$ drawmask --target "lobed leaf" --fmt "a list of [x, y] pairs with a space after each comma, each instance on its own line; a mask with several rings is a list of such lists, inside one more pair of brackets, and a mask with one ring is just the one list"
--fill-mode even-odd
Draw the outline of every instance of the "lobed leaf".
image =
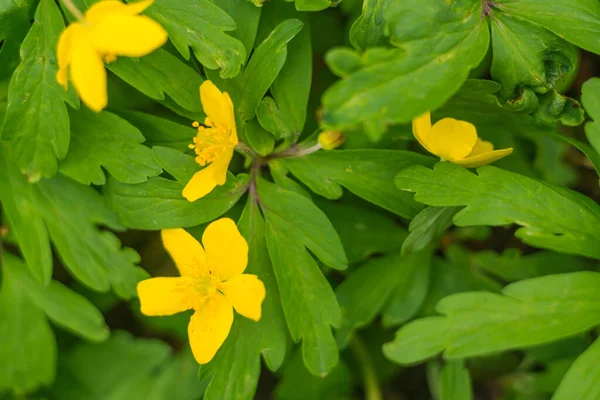
[[577, 334], [600, 324], [600, 307], [596, 300], [600, 290], [600, 274], [595, 272], [578, 272], [574, 273], [553, 275], [521, 281], [508, 286], [502, 291], [502, 295], [486, 292], [471, 292], [455, 294], [444, 298], [437, 305], [435, 310], [444, 316], [429, 317], [412, 322], [398, 330], [395, 340], [383, 346], [384, 354], [393, 361], [402, 364], [411, 364], [431, 357], [443, 351], [446, 359], [450, 360], [493, 353], [505, 350], [539, 345]]
[[485, 225], [499, 226], [514, 223], [522, 226], [514, 234], [526, 243], [536, 247], [596, 258], [600, 258], [600, 252], [595, 244], [600, 237], [600, 206], [588, 198], [578, 193], [490, 166], [480, 167], [476, 175], [457, 165], [442, 162], [435, 165], [433, 170], [420, 166], [409, 167], [398, 174], [396, 184], [400, 189], [416, 193], [415, 200], [431, 206], [465, 206], [453, 219], [456, 226]]

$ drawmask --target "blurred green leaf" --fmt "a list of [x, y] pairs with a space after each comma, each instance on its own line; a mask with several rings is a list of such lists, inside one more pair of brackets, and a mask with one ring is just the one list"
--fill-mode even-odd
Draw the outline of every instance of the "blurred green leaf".
[[[521, 0], [517, 2], [510, 0], [497, 0], [499, 9], [504, 13], [529, 21], [542, 26], [570, 42], [589, 51], [600, 54], [600, 43], [594, 39], [595, 35], [600, 33], [600, 4], [594, 0]], [[564, 24], [567, 20], [570, 24]]]
[[367, 262], [348, 276], [336, 289], [336, 294], [342, 311], [343, 321], [336, 335], [340, 347], [345, 347], [349, 341], [354, 330], [370, 324], [394, 294], [405, 289], [417, 268], [427, 268], [431, 256], [430, 252], [412, 253], [407, 257], [403, 257], [398, 253], [393, 253], [380, 258], [375, 258]]
[[121, 183], [111, 178], [105, 187], [105, 195], [111, 207], [117, 214], [122, 223], [129, 228], [135, 229], [152, 230], [195, 226], [215, 219], [231, 208], [247, 190], [248, 175], [241, 175], [236, 177], [229, 173], [225, 184], [216, 188], [206, 196], [194, 202], [190, 202], [182, 196], [182, 190], [199, 167], [192, 157], [173, 149], [156, 147], [154, 150], [155, 158], [163, 168], [177, 179], [176, 181], [160, 177], [149, 178], [148, 182], [133, 185]]
[[364, 0], [362, 7], [362, 14], [356, 19], [352, 25], [349, 38], [351, 43], [356, 49], [363, 50], [370, 47], [382, 46], [387, 44], [385, 33], [385, 18], [386, 10], [392, 2], [389, 0]]
[[249, 1], [243, 0], [214, 0], [213, 3], [228, 14], [233, 20], [237, 28], [227, 31], [227, 34], [242, 42], [246, 50], [245, 57], [242, 63], [244, 63], [251, 54], [256, 38], [257, 32], [263, 9], [262, 7], [257, 7]]
[[462, 360], [451, 361], [447, 362], [442, 366], [439, 361], [433, 360], [427, 364], [427, 369], [428, 381], [431, 392], [435, 394], [434, 398], [438, 400], [471, 400], [473, 396], [469, 371], [465, 366]]
[[402, 246], [402, 253], [407, 254], [424, 249], [439, 239], [452, 224], [453, 218], [460, 209], [457, 207], [427, 207], [418, 214], [412, 220], [409, 227], [409, 234]]
[[[482, 17], [482, 6], [480, 1], [470, 0], [457, 0], [451, 4], [441, 0], [426, 0], [417, 8], [410, 2], [392, 2], [384, 14], [389, 26], [391, 44], [399, 48], [390, 50], [370, 49], [362, 57], [377, 53], [371, 61], [330, 87], [323, 96], [323, 122], [325, 126], [344, 130], [360, 123], [371, 139], [378, 140], [385, 131], [387, 125], [409, 121], [426, 111], [436, 109], [447, 101], [462, 85], [467, 78], [469, 71], [478, 65], [485, 55], [489, 44], [489, 34], [487, 20]], [[413, 21], [420, 21], [417, 26]]]
[[2, 43], [0, 50], [0, 58], [3, 62], [0, 66], [0, 81], [10, 78], [15, 69], [19, 64], [19, 50], [21, 43], [26, 35], [30, 26], [29, 21], [27, 1], [23, 0], [6, 2], [0, 6], [0, 40]]
[[24, 268], [23, 264], [12, 257], [7, 257], [8, 261], [4, 267], [9, 270], [11, 278], [18, 282], [18, 286], [29, 296], [30, 300], [54, 322], [88, 340], [93, 341], [102, 341], [108, 338], [109, 331], [104, 322], [104, 318], [101, 312], [96, 308], [84, 297], [56, 281], [52, 281], [46, 286], [34, 280]]
[[588, 140], [596, 151], [600, 152], [600, 78], [592, 78], [583, 84], [582, 89], [582, 102], [588, 114], [594, 122], [588, 122], [585, 126], [585, 132]]
[[600, 397], [600, 382], [598, 378], [600, 375], [600, 364], [597, 362], [600, 357], [600, 339], [597, 339], [573, 364], [566, 374], [551, 400], [565, 400], [577, 398], [583, 400], [592, 400]]
[[[123, 400], [137, 398], [147, 398], [151, 395], [158, 396], [150, 388], [160, 388], [161, 372], [161, 365], [166, 365], [171, 368], [169, 356], [171, 351], [167, 344], [158, 340], [138, 339], [125, 332], [119, 331], [113, 333], [109, 340], [100, 344], [79, 344], [68, 352], [63, 353], [59, 359], [59, 368], [56, 382], [52, 389], [53, 397], [63, 400], [98, 399]], [[188, 388], [194, 388], [199, 386], [197, 379], [178, 380], [179, 385], [187, 381]], [[187, 369], [187, 374], [195, 377], [196, 368], [181, 364], [179, 375], [183, 372], [183, 368]], [[193, 397], [188, 394], [181, 399], [196, 399], [200, 393], [193, 393]], [[163, 396], [154, 397], [158, 399], [170, 398], [173, 394], [163, 392]]]
[[270, 370], [276, 370], [282, 364], [289, 342], [286, 324], [282, 310], [277, 284], [270, 261], [265, 239], [265, 224], [257, 205], [251, 199], [247, 204], [238, 224], [241, 233], [246, 237], [250, 250], [248, 267], [245, 272], [258, 275], [265, 285], [268, 294], [263, 303], [261, 320], [257, 323], [245, 318], [236, 318], [231, 331], [225, 342], [212, 361], [200, 369], [200, 379], [213, 375], [204, 398], [222, 400], [231, 399], [240, 400], [253, 399], [260, 373], [260, 358], [261, 352]]
[[0, 370], [0, 391], [11, 391], [17, 394], [21, 395], [52, 383], [55, 377], [55, 367], [57, 348], [53, 332], [43, 312], [31, 299], [26, 293], [14, 272], [20, 268], [24, 268], [17, 258], [5, 252], [1, 258], [3, 268], [0, 270], [2, 278], [2, 285], [0, 289], [0, 314], [2, 318], [0, 325], [0, 358], [3, 362], [3, 366]]
[[342, 186], [358, 196], [398, 215], [409, 218], [417, 214], [423, 208], [404, 193], [398, 192], [393, 185], [393, 178], [396, 172], [411, 165], [418, 164], [430, 166], [434, 163], [434, 159], [415, 153], [404, 151], [370, 150], [347, 150], [345, 151], [321, 151], [302, 157], [281, 159], [281, 162], [300, 180], [316, 193], [329, 199], [337, 199], [343, 194]]
[[390, 215], [377, 210], [373, 207], [367, 207], [357, 204], [342, 201], [337, 202], [317, 201], [317, 206], [324, 211], [339, 235], [350, 264], [360, 262], [375, 254], [384, 254], [399, 250], [406, 236], [406, 229], [399, 224], [390, 219]]
[[[332, 0], [285, 0], [288, 1], [294, 1], [297, 11], [320, 11], [332, 6], [335, 2]], [[261, 1], [263, 0], [258, 0]]]
[[425, 318], [409, 323], [398, 331], [394, 340], [383, 347], [387, 357], [400, 364], [411, 364], [431, 357], [443, 351], [445, 358], [450, 360], [493, 353], [505, 350], [532, 346], [550, 342], [577, 334], [600, 324], [600, 307], [596, 299], [600, 293], [600, 273], [590, 272], [553, 275], [516, 282], [503, 289], [502, 295], [488, 292], [471, 292], [455, 294], [444, 298], [436, 305], [436, 311], [444, 315]]
[[600, 237], [600, 207], [595, 202], [579, 193], [543, 182], [528, 178], [490, 166], [480, 167], [477, 175], [461, 167], [447, 162], [443, 162], [435, 165], [433, 170], [420, 166], [409, 167], [398, 174], [396, 183], [399, 188], [417, 193], [414, 199], [430, 206], [467, 206], [454, 216], [454, 222], [457, 226], [484, 225], [498, 226], [516, 223], [523, 226], [516, 231], [515, 235], [529, 245], [557, 251], [600, 258], [600, 252], [596, 244]]
[[[149, 97], [156, 100], [165, 100], [167, 95], [179, 106], [186, 110], [197, 113], [202, 112], [199, 94], [199, 87], [204, 79], [192, 68], [165, 50], [158, 49], [153, 52], [138, 59], [126, 57], [120, 57], [114, 62], [107, 65], [108, 69], [125, 81]], [[149, 10], [153, 9], [157, 4], [156, 0]]]
[[311, 375], [302, 362], [302, 358], [300, 352], [296, 352], [284, 366], [282, 378], [279, 384], [275, 390], [275, 399], [280, 400], [303, 400], [307, 399], [316, 400], [348, 400], [353, 399], [352, 390], [354, 380], [351, 372], [344, 362], [342, 361], [333, 368], [330, 373], [323, 377]]
[[86, 109], [69, 112], [72, 134], [70, 148], [68, 155], [60, 164], [60, 171], [64, 174], [81, 183], [88, 185], [92, 183], [96, 185], [102, 185], [107, 181], [103, 168], [119, 181], [126, 183], [139, 183], [147, 181], [149, 177], [158, 175], [163, 171], [155, 161], [150, 149], [142, 145], [144, 138], [140, 131], [126, 121], [114, 114], [108, 112], [94, 113]]
[[78, 105], [78, 99], [70, 92], [65, 92], [56, 80], [57, 64], [55, 53], [59, 34], [64, 28], [64, 23], [56, 3], [51, 0], [42, 0], [38, 7], [34, 23], [21, 47], [21, 63], [11, 79], [8, 96], [8, 103], [1, 138], [10, 141], [16, 161], [22, 172], [28, 176], [30, 181], [36, 182], [42, 177], [51, 177], [57, 173], [57, 160], [65, 157], [69, 146], [69, 119], [64, 101], [68, 101], [72, 105]]
[[594, 264], [591, 260], [564, 254], [543, 251], [523, 256], [519, 250], [510, 248], [505, 250], [502, 254], [498, 254], [492, 251], [485, 251], [473, 253], [470, 256], [474, 265], [494, 275], [499, 277], [505, 281], [510, 282], [547, 275], [580, 271], [593, 269]]
[[246, 52], [243, 43], [224, 32], [237, 29], [233, 19], [224, 11], [212, 2], [208, 0], [156, 0], [145, 13], [161, 24], [168, 32], [170, 40], [185, 59], [189, 59], [190, 54], [189, 47], [193, 50], [196, 58], [208, 69], [221, 69], [220, 74], [222, 78], [231, 78], [238, 75], [246, 57]]
[[266, 222], [266, 241], [280, 291], [282, 304], [288, 327], [294, 341], [302, 341], [302, 351], [304, 363], [312, 374], [322, 376], [328, 373], [338, 362], [339, 357], [337, 346], [331, 331], [331, 326], [338, 327], [342, 320], [340, 310], [332, 289], [309, 252], [309, 250], [328, 266], [339, 269], [345, 268], [347, 261], [337, 234], [324, 214], [309, 200], [295, 193], [280, 188], [262, 179], [258, 183], [258, 194]]

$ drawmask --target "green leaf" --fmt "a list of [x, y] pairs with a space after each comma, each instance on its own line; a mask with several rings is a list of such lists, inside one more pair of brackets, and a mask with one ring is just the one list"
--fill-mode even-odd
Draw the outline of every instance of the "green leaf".
[[78, 111], [70, 112], [72, 138], [69, 153], [60, 166], [60, 171], [64, 174], [81, 183], [88, 185], [92, 183], [96, 185], [103, 185], [106, 181], [103, 167], [114, 177], [118, 180], [125, 183], [139, 183], [147, 181], [149, 176], [155, 176], [161, 173], [162, 169], [155, 161], [151, 150], [141, 144], [145, 139], [138, 129], [116, 115], [108, 112], [94, 113], [86, 109]]
[[578, 65], [579, 53], [577, 48], [540, 26], [502, 12], [494, 12], [490, 18], [494, 59], [491, 66], [491, 73], [493, 78], [501, 83], [503, 87], [502, 94], [506, 99], [518, 97], [517, 89], [523, 90], [526, 86], [538, 93], [545, 93], [576, 70]]
[[286, 364], [283, 373], [282, 378], [275, 390], [275, 400], [303, 400], [307, 399], [316, 400], [349, 400], [354, 398], [352, 389], [355, 381], [351, 371], [346, 364], [342, 360], [326, 377], [318, 377], [311, 374], [302, 363], [302, 359], [299, 352], [296, 352]]
[[197, 225], [214, 220], [231, 208], [247, 190], [248, 175], [241, 175], [236, 177], [229, 173], [226, 183], [222, 186], [218, 186], [208, 195], [194, 202], [190, 202], [183, 197], [182, 192], [186, 184], [199, 167], [192, 157], [172, 149], [158, 147], [154, 149], [156, 159], [163, 168], [178, 180], [174, 181], [161, 177], [150, 178], [147, 182], [133, 185], [121, 183], [114, 179], [109, 179], [104, 192], [111, 207], [117, 214], [121, 223], [132, 229], [152, 230], [188, 227]]
[[28, 12], [28, 5], [26, 1], [11, 1], [0, 7], [0, 40], [3, 43], [0, 49], [0, 58], [3, 62], [0, 66], [0, 81], [10, 78], [15, 69], [19, 64], [19, 51], [20, 45], [27, 33], [30, 26]]
[[329, 199], [336, 199], [342, 196], [342, 186], [358, 196], [398, 215], [409, 218], [417, 214], [422, 208], [407, 195], [396, 190], [393, 184], [393, 178], [396, 172], [411, 165], [418, 164], [431, 166], [434, 162], [432, 158], [406, 151], [368, 150], [349, 150], [345, 151], [322, 151], [301, 157], [282, 159], [282, 163], [301, 181], [316, 193]]
[[[379, 139], [388, 125], [409, 121], [426, 111], [436, 109], [447, 101], [464, 83], [470, 70], [477, 66], [486, 54], [489, 43], [487, 20], [483, 18], [481, 2], [473, 0], [458, 0], [451, 3], [440, 0], [425, 0], [418, 8], [409, 2], [392, 2], [384, 14], [388, 24], [392, 43], [398, 49], [369, 49], [363, 57], [373, 59], [330, 87], [323, 96], [323, 122], [325, 126], [342, 130], [360, 124], [373, 140]], [[414, 21], [420, 21], [416, 30]]]
[[441, 400], [471, 400], [473, 396], [469, 371], [464, 365], [462, 360], [446, 362], [442, 367], [438, 361], [432, 361], [427, 365], [428, 381], [432, 393], [438, 394], [434, 398]]
[[246, 133], [244, 134], [247, 144], [259, 154], [259, 155], [264, 157], [273, 152], [275, 144], [275, 138], [270, 132], [264, 129], [256, 120], [252, 120], [243, 125]]
[[407, 234], [406, 229], [391, 219], [387, 214], [361, 203], [354, 204], [346, 203], [342, 200], [334, 203], [327, 201], [318, 201], [317, 206], [324, 211], [336, 230], [338, 232], [348, 258], [349, 263], [355, 263], [365, 260], [374, 254], [384, 254], [399, 250]]
[[523, 256], [519, 250], [510, 248], [505, 250], [502, 254], [498, 254], [492, 251], [484, 251], [471, 254], [471, 259], [474, 265], [500, 278], [505, 281], [510, 282], [533, 278], [540, 276], [562, 273], [574, 272], [593, 269], [594, 264], [591, 260], [564, 254], [543, 251]]
[[[179, 106], [188, 111], [201, 114], [202, 110], [199, 94], [199, 86], [204, 80], [195, 70], [164, 49], [158, 49], [143, 57], [138, 59], [126, 57], [119, 57], [115, 62], [108, 64], [107, 68], [132, 86], [149, 97], [156, 100], [167, 100], [166, 94]], [[157, 6], [157, 2], [149, 10]]]
[[63, 19], [55, 2], [51, 0], [42, 0], [38, 7], [34, 23], [21, 47], [21, 63], [13, 75], [9, 88], [8, 101], [1, 138], [10, 141], [16, 161], [22, 172], [28, 175], [30, 181], [36, 182], [42, 177], [52, 177], [58, 171], [57, 160], [65, 158], [69, 144], [69, 119], [64, 101], [68, 101], [72, 106], [78, 104], [78, 100], [70, 93], [65, 92], [56, 80], [57, 66], [55, 51], [59, 34], [64, 28]]
[[242, 121], [248, 121], [252, 119], [262, 98], [269, 88], [281, 70], [287, 58], [287, 45], [300, 31], [304, 25], [300, 20], [294, 19], [288, 19], [278, 25], [264, 41], [259, 46], [255, 48], [254, 52], [244, 71], [243, 78], [243, 85], [241, 85], [240, 100], [236, 105], [239, 114]]
[[600, 78], [592, 78], [583, 84], [582, 89], [582, 102], [588, 114], [594, 122], [588, 122], [585, 126], [585, 132], [588, 140], [593, 147], [598, 152], [600, 152]]
[[471, 292], [455, 294], [444, 298], [437, 304], [436, 309], [444, 317], [430, 317], [412, 322], [399, 329], [394, 340], [384, 346], [384, 352], [389, 359], [401, 364], [409, 364], [421, 361], [443, 351], [446, 359], [450, 360], [499, 352], [505, 350], [544, 344], [582, 332], [600, 324], [600, 307], [596, 299], [600, 293], [600, 274], [593, 272], [577, 272], [577, 273], [553, 275], [513, 283], [502, 290], [502, 295], [486, 292]]
[[[498, 0], [498, 6], [502, 12], [542, 26], [577, 46], [600, 55], [600, 43], [594, 38], [600, 31], [600, 4], [594, 0], [521, 0], [517, 2], [510, 0]], [[567, 20], [570, 24], [564, 24]]]
[[288, 117], [284, 112], [271, 97], [265, 96], [259, 103], [256, 114], [261, 126], [266, 130], [274, 135], [278, 139], [287, 138], [291, 138], [296, 131]]
[[170, 120], [141, 112], [127, 111], [118, 111], [119, 116], [125, 119], [141, 131], [146, 140], [145, 144], [150, 147], [154, 147], [158, 146], [165, 147], [169, 147], [184, 152], [189, 150], [189, 144], [192, 144], [193, 138], [196, 134], [196, 130], [191, 125], [187, 126]]
[[600, 251], [596, 244], [600, 238], [600, 207], [590, 199], [578, 193], [490, 166], [480, 167], [477, 175], [463, 168], [450, 163], [437, 163], [433, 170], [420, 166], [409, 167], [398, 174], [396, 183], [399, 188], [417, 193], [414, 199], [425, 204], [435, 206], [467, 206], [454, 217], [455, 226], [485, 225], [498, 226], [516, 223], [523, 226], [516, 231], [515, 235], [529, 245], [551, 250], [600, 258]]
[[343, 321], [337, 333], [337, 340], [341, 347], [345, 347], [348, 343], [354, 330], [369, 325], [394, 294], [406, 288], [412, 277], [416, 268], [427, 268], [431, 254], [427, 252], [415, 253], [405, 258], [398, 253], [393, 253], [380, 258], [375, 258], [367, 262], [351, 274], [337, 287], [336, 292], [342, 313]]
[[29, 269], [37, 281], [47, 284], [51, 281], [53, 264], [51, 250], [47, 230], [38, 208], [36, 194], [36, 186], [29, 183], [19, 172], [12, 160], [8, 159], [9, 149], [7, 144], [0, 143], [0, 193], [0, 200], [8, 222], [14, 235]]
[[[332, 0], [291, 0], [295, 2], [296, 9], [299, 11], [320, 11], [330, 7], [334, 4]], [[291, 1], [287, 0], [285, 1]]]
[[577, 398], [583, 400], [592, 400], [600, 397], [600, 386], [599, 382], [600, 370], [600, 365], [598, 362], [600, 355], [600, 339], [597, 339], [575, 362], [569, 370], [552, 398], [552, 400], [565, 400]]
[[108, 338], [109, 332], [108, 328], [105, 324], [103, 314], [84, 297], [56, 281], [52, 281], [46, 286], [34, 280], [20, 262], [10, 258], [6, 265], [12, 278], [16, 279], [24, 292], [29, 296], [30, 300], [54, 322], [88, 340], [93, 341], [102, 341]]
[[255, 41], [259, 24], [263, 9], [254, 5], [250, 1], [236, 0], [214, 0], [214, 4], [227, 13], [233, 20], [236, 26], [235, 30], [226, 32], [231, 36], [243, 43], [246, 52], [246, 56], [242, 63], [244, 63], [251, 54]]
[[260, 373], [260, 358], [261, 352], [271, 370], [277, 370], [282, 363], [289, 343], [288, 335], [277, 284], [270, 261], [265, 239], [265, 224], [257, 205], [253, 201], [249, 200], [238, 224], [241, 233], [246, 237], [250, 250], [248, 267], [245, 272], [258, 275], [265, 285], [267, 294], [262, 306], [262, 319], [257, 323], [242, 317], [236, 317], [231, 332], [213, 360], [207, 365], [200, 368], [201, 378], [213, 375], [204, 398], [222, 400], [231, 399], [240, 400], [253, 399]]
[[427, 207], [413, 218], [408, 229], [410, 233], [402, 245], [402, 253], [407, 254], [416, 251], [422, 250], [439, 239], [452, 224], [453, 218], [460, 209], [457, 207]]
[[196, 58], [208, 69], [221, 69], [220, 74], [222, 78], [232, 78], [239, 74], [242, 65], [246, 58], [246, 52], [243, 43], [224, 32], [236, 30], [236, 24], [230, 16], [211, 1], [207, 0], [156, 0], [145, 13], [158, 22], [166, 29], [173, 44], [186, 60], [190, 58], [189, 46], [193, 50]]
[[[282, 1], [265, 3], [262, 12], [259, 37], [267, 37], [269, 33], [275, 29], [277, 25], [289, 18], [298, 18], [304, 23], [302, 30], [287, 44], [287, 57], [283, 66], [269, 89], [275, 104], [270, 104], [268, 110], [280, 114], [274, 118], [281, 118], [286, 127], [284, 131], [274, 131], [263, 125], [268, 130], [275, 134], [276, 138], [287, 138], [301, 133], [304, 127], [308, 102], [311, 88], [313, 55], [312, 54], [310, 28], [307, 14], [295, 11], [292, 5]], [[262, 125], [265, 116], [261, 119], [259, 104], [258, 116]], [[277, 111], [273, 110], [273, 106], [277, 107]]]
[[[28, 185], [24, 176], [20, 175], [7, 150], [0, 148], [0, 162], [12, 180], [10, 194], [15, 204], [29, 205], [14, 208], [9, 206], [6, 210], [12, 222], [34, 219], [39, 222], [31, 222], [16, 228], [17, 238], [27, 244], [22, 246], [27, 262], [42, 261], [43, 266], [29, 265], [38, 281], [48, 283], [52, 265], [48, 257], [49, 248], [48, 237], [50, 238], [66, 268], [80, 281], [96, 291], [107, 291], [112, 287], [121, 298], [129, 298], [135, 294], [137, 282], [147, 274], [135, 264], [140, 261], [138, 254], [130, 248], [121, 249], [121, 244], [115, 235], [108, 231], [99, 229], [99, 225], [118, 230], [122, 229], [115, 215], [107, 207], [102, 196], [92, 188], [81, 185], [61, 175], [49, 180], [44, 180], [35, 185]], [[35, 228], [32, 232], [26, 230], [31, 227]], [[31, 234], [40, 235], [34, 239]]]
[[3, 366], [0, 370], [0, 392], [11, 391], [21, 395], [52, 383], [55, 376], [55, 367], [57, 348], [53, 332], [43, 313], [24, 291], [18, 278], [12, 272], [23, 267], [17, 258], [5, 252], [1, 259], [3, 266], [1, 270], [2, 284], [0, 291], [0, 315], [2, 315], [2, 324], [0, 324], [0, 359], [4, 360]]
[[352, 45], [359, 50], [364, 50], [370, 47], [382, 46], [387, 44], [387, 40], [385, 36], [385, 14], [391, 2], [390, 0], [364, 0], [362, 7], [362, 13], [354, 22], [350, 30], [350, 34], [349, 38]]
[[308, 251], [309, 250], [328, 266], [339, 269], [345, 268], [346, 261], [342, 246], [336, 233], [324, 214], [309, 200], [295, 193], [280, 188], [264, 180], [258, 180], [258, 194], [266, 222], [266, 242], [281, 295], [282, 304], [288, 327], [294, 341], [302, 341], [302, 351], [304, 362], [311, 374], [325, 376], [338, 362], [339, 356], [337, 346], [331, 331], [331, 326], [338, 326], [341, 322], [341, 314], [334, 292]]
[[59, 360], [59, 371], [56, 382], [52, 389], [53, 398], [59, 398], [65, 400], [85, 399], [96, 400], [104, 399], [121, 400], [134, 398], [147, 390], [147, 386], [152, 384], [159, 366], [168, 361], [170, 349], [166, 343], [157, 340], [137, 339], [125, 332], [114, 332], [109, 340], [100, 344], [89, 344], [83, 343], [76, 346], [70, 351], [62, 354]]

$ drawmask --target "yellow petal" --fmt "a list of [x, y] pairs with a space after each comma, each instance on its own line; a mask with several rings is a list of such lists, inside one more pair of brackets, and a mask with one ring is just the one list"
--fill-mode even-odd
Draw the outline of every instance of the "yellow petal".
[[141, 312], [146, 315], [151, 316], [165, 316], [185, 311], [191, 308], [191, 304], [189, 300], [195, 295], [193, 288], [186, 280], [186, 278], [164, 277], [154, 278], [144, 280], [138, 283], [137, 290], [141, 305]]
[[112, 54], [133, 57], [141, 57], [153, 51], [164, 44], [167, 39], [167, 34], [163, 27], [155, 21], [148, 17], [144, 16], [121, 14], [111, 14], [100, 19], [95, 25], [90, 35], [90, 39], [92, 44], [97, 51], [104, 54]]
[[224, 94], [209, 80], [205, 80], [200, 86], [200, 97], [204, 112], [214, 123], [215, 125], [228, 130], [235, 129], [235, 125], [232, 102], [228, 94]]
[[222, 218], [213, 222], [206, 228], [202, 237], [202, 242], [206, 252], [208, 267], [213, 275], [217, 277], [222, 281], [226, 281], [243, 273], [247, 265], [248, 259], [248, 246], [244, 237], [240, 234], [234, 221], [229, 218]]
[[256, 275], [248, 274], [243, 274], [234, 277], [223, 284], [221, 288], [226, 297], [238, 313], [245, 317], [249, 318], [255, 321], [261, 320], [261, 305], [266, 295], [265, 285], [261, 282]]
[[214, 163], [195, 173], [193, 176], [183, 189], [182, 194], [189, 202], [193, 202], [205, 196], [213, 190], [217, 185], [214, 170]]
[[483, 141], [479, 137], [476, 143], [468, 157], [472, 157], [486, 153], [492, 152], [494, 149], [494, 147], [492, 143], [487, 141]]
[[71, 62], [73, 46], [73, 38], [82, 34], [82, 27], [80, 23], [73, 23], [66, 28], [60, 35], [57, 47], [57, 56], [59, 69], [57, 73], [57, 80], [66, 90], [68, 87], [68, 68]]
[[460, 160], [453, 161], [453, 163], [460, 165], [466, 168], [476, 168], [491, 163], [511, 154], [514, 148], [509, 148], [507, 149], [503, 149], [468, 157]]
[[183, 190], [182, 194], [188, 201], [193, 202], [207, 195], [218, 185], [223, 185], [226, 181], [227, 173], [229, 164], [233, 155], [233, 148], [230, 148], [216, 160], [208, 166], [194, 174], [194, 175], [186, 185]]
[[191, 348], [197, 362], [201, 364], [205, 364], [212, 360], [212, 359], [227, 337], [229, 333], [233, 320], [233, 310], [231, 305], [222, 294], [218, 293], [212, 298], [206, 302], [204, 307], [196, 310], [192, 317], [188, 326], [188, 334]]
[[87, 38], [84, 37], [73, 40], [73, 48], [70, 69], [70, 74], [72, 82], [76, 90], [84, 104], [94, 111], [99, 112], [106, 106], [107, 102], [106, 73], [102, 59], [86, 39]]
[[433, 125], [430, 133], [426, 140], [427, 148], [434, 154], [444, 159], [452, 161], [461, 159], [469, 155], [473, 149], [478, 139], [475, 126], [467, 122], [449, 118], [444, 118]]
[[112, 0], [103, 0], [92, 5], [85, 13], [85, 20], [88, 22], [95, 22], [108, 15], [119, 14], [117, 13], [124, 14], [135, 15], [140, 13], [150, 6], [153, 2], [153, 0], [147, 0], [129, 4], [125, 4], [120, 1]]
[[432, 126], [431, 123], [431, 117], [430, 112], [426, 112], [426, 113], [412, 120], [412, 124], [413, 134], [418, 141], [427, 151], [432, 152], [427, 145], [427, 141], [431, 131]]
[[181, 275], [185, 277], [203, 276], [208, 274], [205, 252], [202, 246], [193, 236], [183, 229], [166, 229], [161, 231], [161, 234], [164, 246], [174, 261]]
[[230, 142], [234, 147], [238, 142], [237, 130], [236, 127], [234, 110], [233, 103], [228, 93], [224, 91], [223, 96], [228, 106], [228, 110], [230, 121]]

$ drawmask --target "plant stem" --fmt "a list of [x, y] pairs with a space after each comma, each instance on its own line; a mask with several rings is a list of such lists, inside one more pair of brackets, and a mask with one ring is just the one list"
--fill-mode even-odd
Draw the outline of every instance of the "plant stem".
[[74, 4], [71, 0], [60, 0], [73, 16], [79, 20], [83, 20], [84, 18], [83, 14], [81, 12]]
[[358, 335], [354, 333], [354, 336], [350, 343], [350, 348], [361, 370], [363, 381], [366, 400], [382, 400], [382, 396], [375, 370], [373, 362], [364, 344]]

